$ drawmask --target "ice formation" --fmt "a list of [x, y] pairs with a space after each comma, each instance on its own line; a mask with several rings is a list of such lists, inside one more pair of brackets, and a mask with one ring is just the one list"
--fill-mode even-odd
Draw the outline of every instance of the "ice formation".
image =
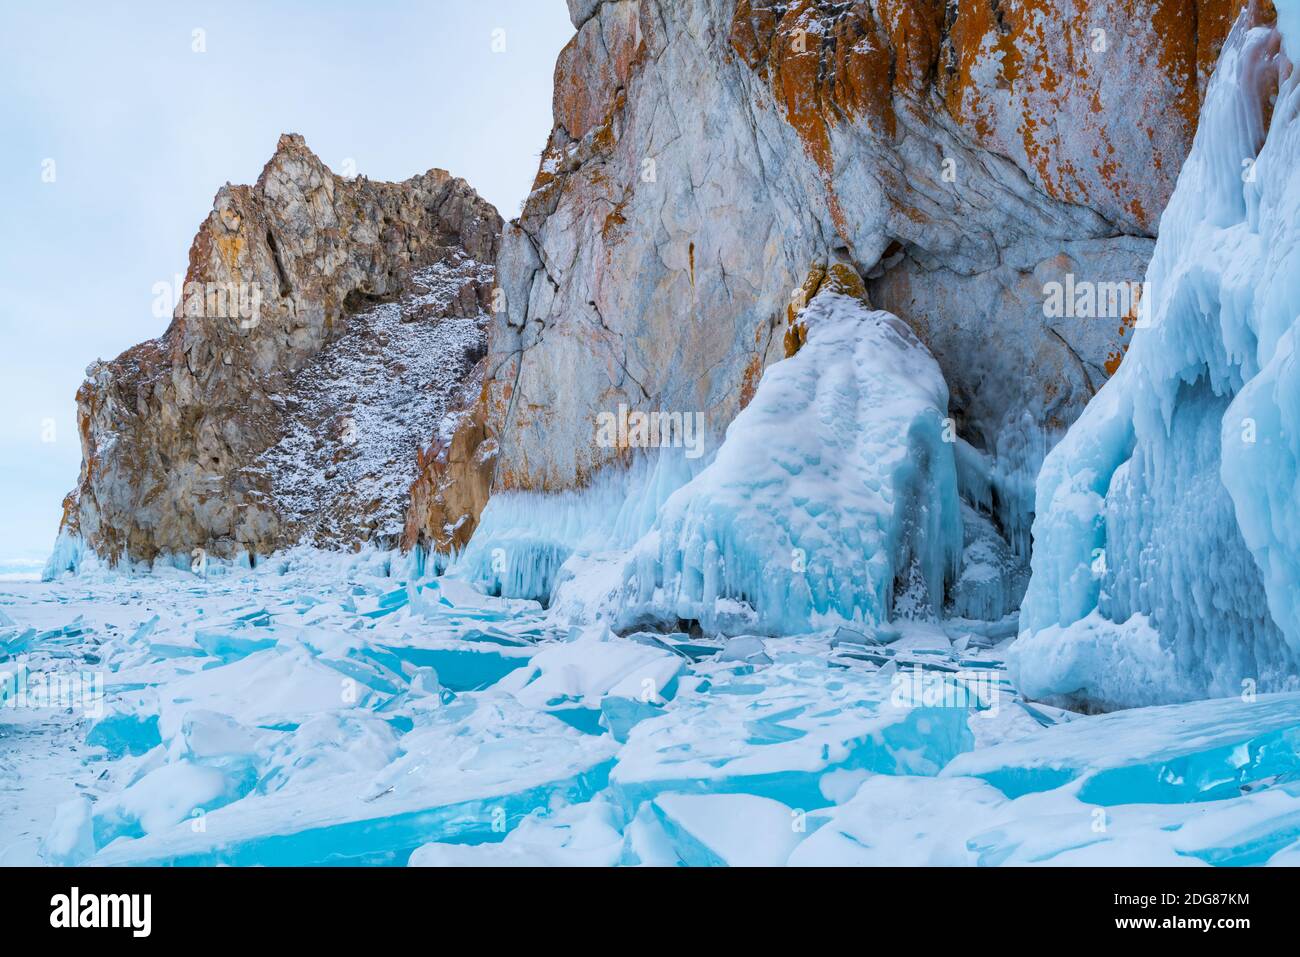
[[1300, 668], [1300, 375], [1294, 357], [1300, 318], [1300, 177], [1293, 158], [1300, 152], [1300, 78], [1281, 49], [1279, 31], [1241, 21], [1233, 30], [1209, 87], [1196, 140], [1161, 226], [1137, 329], [1123, 365], [1047, 458], [1038, 481], [1033, 570], [1012, 662], [1027, 695], [1117, 707], [1294, 688]]
[[[1000, 646], [954, 623], [900, 622], [880, 639], [846, 627], [796, 636], [719, 638], [642, 633], [619, 637], [602, 624], [563, 628], [535, 601], [487, 596], [455, 577], [422, 577], [400, 556], [368, 550], [356, 555], [297, 549], [247, 567], [210, 565], [208, 578], [162, 565], [147, 574], [93, 569], [51, 583], [0, 583], [0, 719], [6, 730], [0, 761], [0, 863], [137, 864], [648, 865], [1294, 863], [1300, 855], [1300, 693], [1265, 695], [1084, 717], [1025, 701], [1007, 682]], [[101, 674], [100, 692], [50, 706], [29, 697], [37, 676], [71, 676]]]
[[463, 553], [449, 561], [451, 575], [484, 585], [491, 594], [551, 603], [558, 587], [574, 577], [574, 567], [561, 571], [575, 556], [612, 555], [615, 560], [653, 528], [660, 506], [698, 471], [701, 463], [689, 459], [677, 449], [663, 449], [637, 457], [630, 468], [603, 469], [585, 490], [553, 494], [507, 491], [494, 495], [484, 510], [478, 529]]
[[1005, 540], [991, 518], [963, 501], [962, 510], [964, 541], [959, 577], [949, 589], [949, 602], [944, 611], [952, 617], [993, 622], [1016, 614], [1020, 606], [1028, 580], [1028, 567]]
[[750, 404], [732, 422], [712, 464], [667, 500], [659, 514], [655, 533], [636, 549], [629, 588], [633, 605], [665, 609], [671, 618], [699, 621], [707, 629], [717, 629], [719, 603], [740, 602], [754, 612], [752, 626], [766, 633], [795, 633], [838, 621], [874, 626], [890, 618], [896, 583], [919, 585], [921, 602], [940, 607], [947, 583], [955, 577], [963, 539], [951, 436], [946, 437], [948, 393], [938, 365], [906, 326], [890, 313], [868, 311], [858, 299], [835, 292], [821, 292], [801, 314], [808, 340], [795, 355], [767, 369]]
[[[200, 563], [165, 551], [151, 567], [103, 568], [74, 536], [60, 537], [44, 583], [0, 583], [0, 780], [0, 863], [96, 864], [701, 865], [1297, 864], [1300, 860], [1300, 493], [1300, 376], [1294, 358], [1300, 279], [1295, 227], [1300, 218], [1300, 91], [1273, 29], [1237, 27], [1211, 84], [1200, 133], [1162, 227], [1141, 324], [1119, 372], [1050, 455], [1051, 436], [1020, 414], [1006, 418], [985, 452], [957, 439], [948, 418], [948, 389], [933, 357], [898, 318], [825, 290], [798, 317], [807, 334], [794, 356], [772, 364], [712, 455], [698, 462], [666, 449], [597, 474], [583, 492], [495, 494], [465, 550], [449, 558], [297, 548], [262, 558]], [[420, 418], [446, 411], [412, 379], [398, 390]], [[1020, 620], [1019, 607], [1032, 516], [1034, 574]], [[400, 313], [385, 306], [369, 316], [370, 329], [396, 328]], [[401, 454], [381, 431], [367, 460]], [[468, 320], [447, 335], [474, 346], [478, 327]], [[1057, 704], [1136, 710], [1080, 715]], [[1280, 4], [1284, 30], [1300, 15], [1300, 4]], [[78, 700], [36, 700], [54, 687]], [[328, 382], [355, 378], [345, 361]], [[1046, 453], [1032, 506], [1028, 489]]]
[[[490, 500], [478, 532], [451, 570], [502, 595], [537, 599], [555, 605], [573, 621], [608, 620], [620, 631], [693, 622], [711, 633], [792, 634], [842, 622], [872, 628], [890, 619], [897, 593], [918, 612], [933, 615], [942, 606], [947, 587], [957, 576], [964, 536], [946, 388], [937, 364], [905, 325], [888, 313], [870, 310], [854, 297], [828, 291], [820, 293], [800, 315], [809, 337], [798, 353], [766, 370], [751, 402], [729, 427], [724, 441], [702, 469], [677, 450], [661, 449], [629, 471], [605, 472], [585, 491], [546, 496], [507, 492]], [[1000, 593], [962, 603], [963, 608], [996, 607], [995, 619], [1008, 611]]]

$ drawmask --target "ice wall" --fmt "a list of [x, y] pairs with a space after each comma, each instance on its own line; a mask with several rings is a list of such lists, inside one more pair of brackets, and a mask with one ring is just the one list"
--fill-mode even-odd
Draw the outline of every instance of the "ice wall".
[[93, 553], [89, 553], [80, 535], [61, 529], [57, 536], [55, 544], [42, 573], [42, 581], [52, 581], [62, 574], [79, 572], [87, 558], [94, 558]]
[[[1294, 354], [1300, 304], [1300, 117], [1300, 89], [1275, 28], [1251, 25], [1248, 12], [1233, 30], [1210, 85], [1194, 146], [1164, 217], [1147, 279], [1150, 291], [1124, 364], [1045, 461], [1037, 486], [1033, 573], [1011, 662], [1027, 695], [1115, 707], [1297, 687], [1300, 658], [1300, 376]], [[1116, 627], [1141, 614], [1158, 636], [1160, 654], [1116, 655]], [[1284, 29], [1296, 4], [1282, 4]]]
[[548, 602], [559, 579], [559, 569], [574, 555], [628, 549], [652, 528], [661, 503], [699, 471], [704, 462], [690, 459], [679, 449], [664, 449], [638, 455], [628, 469], [613, 467], [600, 472], [587, 489], [550, 494], [526, 492], [499, 492], [491, 498], [482, 515], [478, 529], [463, 554], [450, 561], [450, 574], [485, 585], [491, 594]]

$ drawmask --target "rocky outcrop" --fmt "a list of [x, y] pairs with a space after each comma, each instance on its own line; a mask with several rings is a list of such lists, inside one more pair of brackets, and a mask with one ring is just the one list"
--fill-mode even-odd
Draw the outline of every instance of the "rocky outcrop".
[[[715, 441], [752, 397], [763, 369], [799, 348], [798, 311], [830, 276], [907, 322], [941, 366], [951, 393], [951, 413], [979, 474], [963, 473], [1021, 556], [1027, 547], [1032, 478], [1044, 452], [1120, 364], [1130, 336], [1155, 227], [1188, 148], [1209, 67], [1242, 0], [957, 0], [569, 0], [576, 34], [557, 62], [552, 130], [531, 195], [497, 243], [498, 218], [463, 183], [437, 171], [399, 185], [344, 182], [288, 137], [255, 188], [225, 188], [195, 244], [188, 280], [260, 289], [261, 318], [253, 324], [179, 314], [165, 336], [93, 368], [80, 396], [85, 464], [65, 525], [105, 555], [143, 557], [210, 546], [217, 554], [266, 550], [299, 540], [348, 545], [367, 540], [452, 551], [466, 545], [490, 493], [579, 489], [629, 452], [596, 440], [597, 421], [621, 407], [697, 414]], [[427, 312], [491, 325], [486, 357], [475, 328], [402, 322], [409, 313]]]
[[[495, 318], [479, 414], [468, 418], [460, 458], [481, 438], [495, 457], [492, 488], [547, 491], [580, 487], [626, 452], [594, 441], [597, 417], [620, 406], [701, 413], [716, 437], [743, 407], [764, 367], [788, 354], [794, 308], [833, 266], [864, 279], [872, 305], [893, 312], [910, 324], [944, 368], [960, 433], [992, 464], [988, 481], [1033, 473], [1050, 437], [1060, 433], [1119, 364], [1133, 325], [1152, 234], [1190, 144], [1204, 78], [1240, 2], [1196, 0], [1038, 3], [1007, 0], [689, 0], [569, 0], [577, 34], [557, 63], [553, 130], [532, 192], [519, 219], [506, 228], [499, 265], [505, 308]], [[1072, 293], [1100, 285], [1104, 302], [1076, 308]], [[1071, 292], [1071, 303], [1056, 314], [1048, 304], [1054, 287]]]
[[405, 519], [402, 548], [408, 551], [417, 547], [429, 552], [445, 555], [463, 550], [473, 534], [490, 495], [496, 456], [496, 442], [488, 434], [485, 421], [486, 405], [482, 400], [484, 361], [478, 364], [459, 391], [431, 444], [420, 452], [417, 461], [417, 476], [410, 489], [410, 502]]
[[216, 556], [265, 553], [303, 540], [325, 545], [397, 544], [422, 447], [433, 438], [485, 348], [486, 309], [490, 308], [501, 222], [495, 210], [462, 181], [439, 169], [397, 184], [344, 179], [327, 169], [298, 136], [286, 135], [254, 186], [223, 186], [196, 238], [173, 321], [162, 337], [134, 347], [112, 362], [94, 362], [77, 397], [84, 462], [78, 486], [66, 503], [65, 530], [105, 560], [150, 560], [162, 555], [190, 556], [196, 547]]

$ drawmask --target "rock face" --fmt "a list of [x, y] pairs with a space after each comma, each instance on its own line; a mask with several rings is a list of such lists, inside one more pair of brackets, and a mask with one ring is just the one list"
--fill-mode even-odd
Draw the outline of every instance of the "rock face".
[[[257, 323], [179, 314], [166, 335], [92, 369], [79, 398], [86, 461], [64, 527], [107, 557], [271, 549], [301, 539], [345, 546], [372, 539], [447, 552], [464, 547], [491, 492], [582, 489], [606, 466], [626, 464], [628, 451], [596, 441], [598, 419], [621, 408], [699, 415], [714, 442], [752, 397], [763, 370], [800, 344], [793, 320], [827, 275], [851, 276], [873, 306], [901, 317], [942, 366], [957, 431], [979, 464], [962, 493], [991, 512], [1020, 556], [1027, 550], [1031, 479], [1044, 452], [1118, 366], [1126, 347], [1156, 223], [1190, 143], [1206, 76], [1242, 0], [856, 0], [568, 0], [577, 33], [557, 62], [553, 129], [523, 214], [498, 238], [499, 218], [462, 183], [437, 171], [399, 185], [345, 182], [328, 171], [295, 138], [286, 138], [256, 187], [224, 189], [195, 243], [188, 280], [251, 285], [262, 294]], [[474, 324], [492, 299], [488, 353], [477, 365]], [[401, 319], [423, 311], [444, 324], [433, 330]]]
[[[984, 456], [998, 498], [999, 476], [1033, 474], [1044, 450], [1118, 366], [1134, 319], [1152, 234], [1191, 141], [1203, 79], [1240, 3], [1185, 0], [1038, 3], [1007, 0], [688, 0], [569, 0], [577, 34], [557, 63], [553, 130], [524, 213], [506, 229], [498, 266], [506, 307], [495, 317], [481, 403], [461, 436], [460, 461], [481, 440], [496, 459], [492, 489], [552, 491], [581, 487], [625, 453], [594, 441], [598, 417], [619, 407], [701, 413], [716, 437], [747, 402], [764, 367], [788, 354], [789, 323], [810, 283], [839, 265], [863, 278], [872, 305], [904, 318], [938, 360], [948, 380], [959, 434]], [[1049, 308], [1054, 287], [1071, 299], [1062, 310]]]
[[398, 184], [343, 179], [327, 169], [298, 136], [287, 135], [254, 186], [225, 186], [194, 241], [184, 288], [171, 325], [161, 337], [132, 348], [111, 363], [94, 362], [77, 397], [84, 460], [79, 485], [66, 502], [64, 531], [108, 561], [190, 555], [196, 547], [218, 556], [267, 552], [304, 540], [326, 545], [396, 544], [423, 446], [436, 436], [484, 350], [486, 313], [491, 301], [501, 222], [495, 210], [462, 181], [438, 169]]

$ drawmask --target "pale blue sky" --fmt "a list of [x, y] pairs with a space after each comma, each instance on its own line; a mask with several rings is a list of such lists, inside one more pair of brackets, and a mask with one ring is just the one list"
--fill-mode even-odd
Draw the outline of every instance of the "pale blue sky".
[[[223, 182], [253, 183], [283, 131], [296, 131], [336, 171], [350, 158], [357, 172], [378, 180], [401, 180], [436, 165], [465, 178], [509, 219], [518, 213], [549, 131], [553, 62], [573, 32], [564, 0], [226, 0], [222, 2], [5, 0], [0, 5], [0, 419], [0, 561], [45, 555], [54, 540], [62, 498], [75, 484], [80, 457], [73, 399], [88, 364], [162, 333], [167, 323], [152, 316], [153, 285], [184, 272], [190, 243]], [[207, 52], [194, 52], [194, 31], [202, 29]], [[42, 181], [52, 159], [55, 181]]]

